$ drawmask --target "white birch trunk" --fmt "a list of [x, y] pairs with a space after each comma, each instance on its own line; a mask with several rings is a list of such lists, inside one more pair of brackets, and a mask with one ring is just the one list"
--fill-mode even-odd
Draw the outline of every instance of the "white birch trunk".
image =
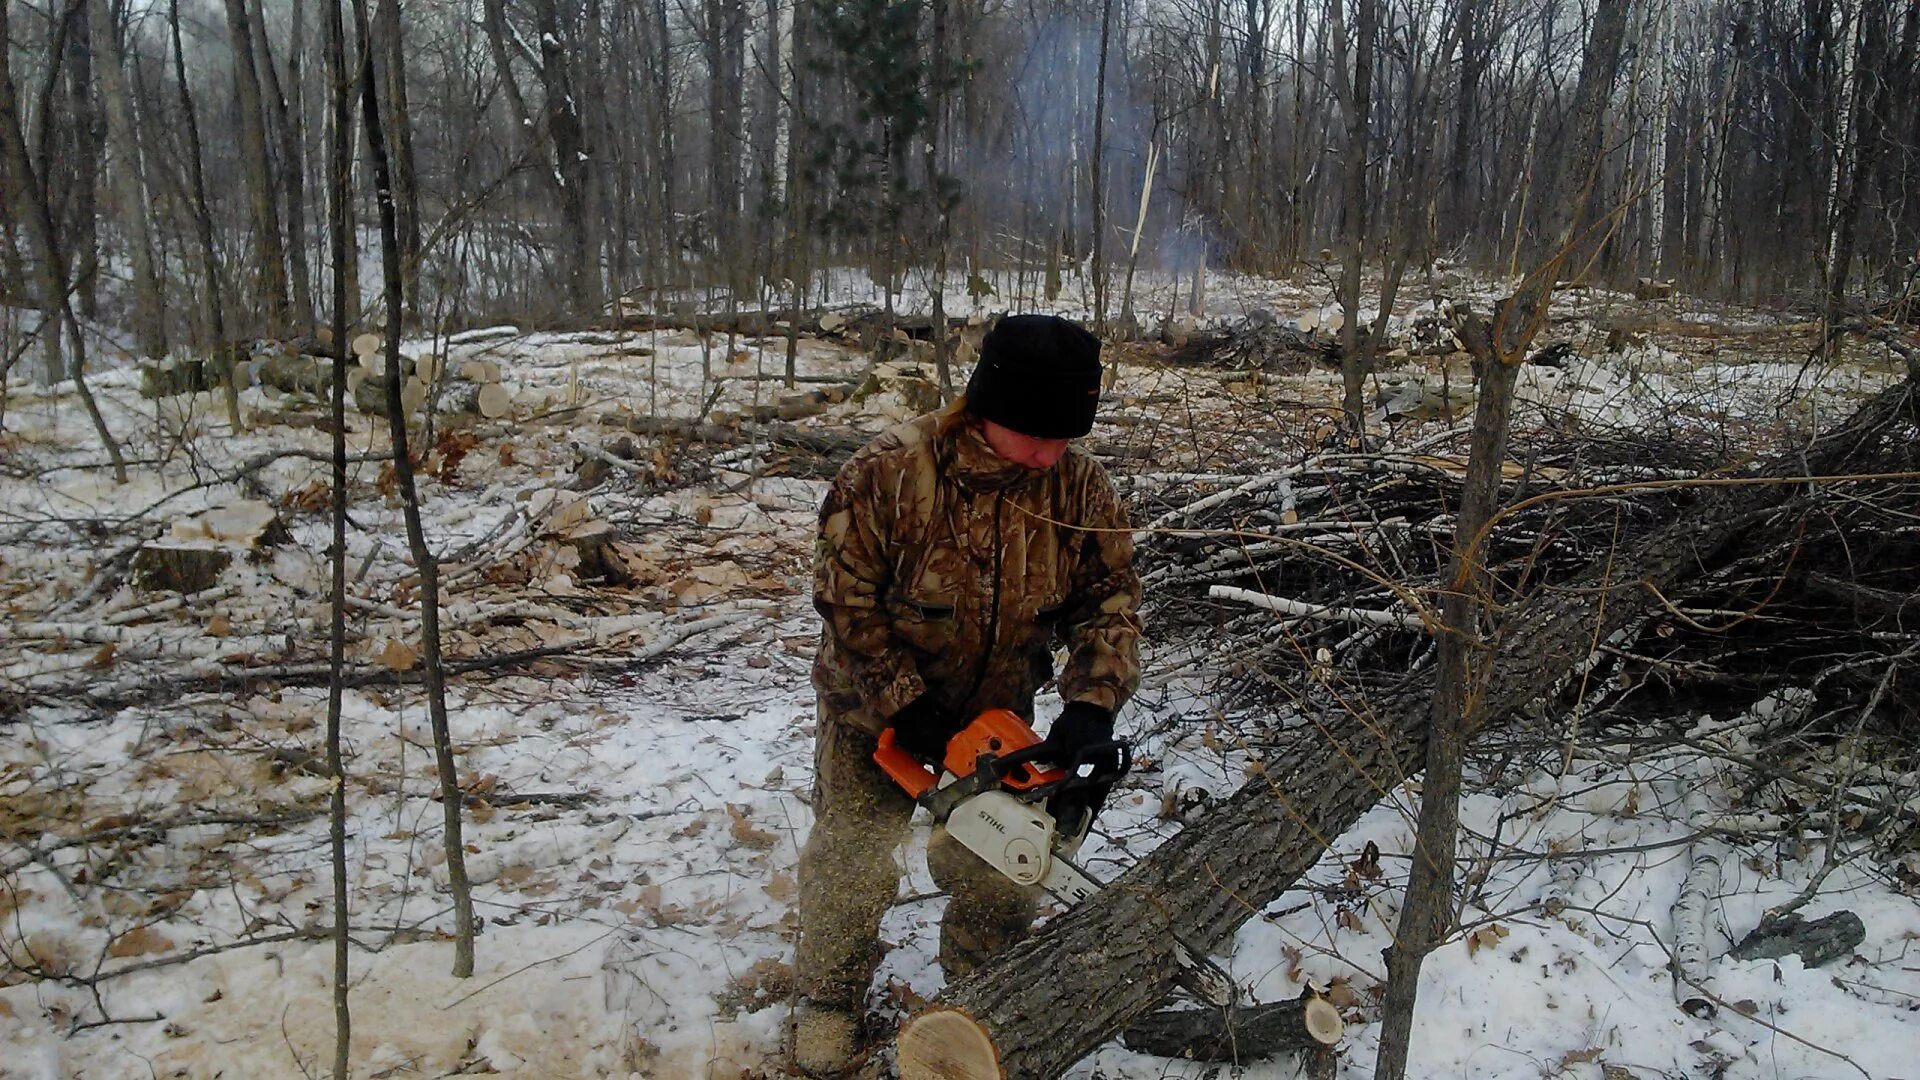
[[[1715, 1010], [1707, 991], [1711, 957], [1707, 944], [1710, 937], [1709, 903], [1720, 891], [1723, 841], [1703, 833], [1689, 846], [1690, 865], [1673, 913], [1673, 955], [1675, 999], [1683, 1009], [1695, 1015], [1709, 1015]], [[1684, 802], [1690, 826], [1704, 828], [1711, 822], [1711, 810], [1706, 792], [1712, 780], [1712, 769], [1703, 759], [1697, 763], [1694, 781], [1687, 789]]]

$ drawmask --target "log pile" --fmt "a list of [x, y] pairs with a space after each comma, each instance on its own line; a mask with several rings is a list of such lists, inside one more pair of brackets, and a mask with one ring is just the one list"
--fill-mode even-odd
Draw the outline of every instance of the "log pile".
[[[443, 354], [426, 354], [418, 358], [401, 355], [402, 405], [409, 414], [416, 414], [431, 401], [437, 413], [504, 419], [512, 410], [512, 396], [502, 384], [499, 364], [471, 359], [450, 369]], [[229, 347], [233, 367], [244, 372], [242, 382], [270, 387], [279, 392], [324, 400], [330, 394], [334, 365], [333, 350], [317, 338], [239, 341]], [[172, 357], [142, 369], [142, 393], [149, 398], [203, 392], [225, 385], [228, 357], [209, 359]], [[369, 332], [351, 340], [346, 392], [352, 404], [365, 415], [386, 416], [384, 337]]]

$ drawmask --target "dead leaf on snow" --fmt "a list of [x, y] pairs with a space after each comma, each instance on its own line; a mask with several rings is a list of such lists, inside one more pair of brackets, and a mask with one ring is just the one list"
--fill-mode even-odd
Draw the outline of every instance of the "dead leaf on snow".
[[1328, 986], [1325, 995], [1326, 1000], [1338, 1008], [1343, 1010], [1359, 1005], [1361, 1000], [1345, 977], [1337, 977]]
[[108, 956], [116, 958], [127, 958], [164, 952], [174, 948], [174, 943], [162, 934], [148, 926], [139, 926], [115, 939], [108, 949]]
[[762, 888], [769, 898], [778, 902], [790, 902], [798, 895], [794, 875], [785, 871], [775, 871]]
[[728, 804], [728, 811], [731, 818], [730, 834], [735, 841], [744, 846], [757, 849], [765, 849], [773, 846], [779, 842], [778, 834], [759, 828], [753, 824], [747, 812], [746, 807], [735, 804]]
[[116, 645], [112, 643], [107, 643], [97, 650], [86, 666], [91, 669], [103, 670], [112, 666], [116, 651]]
[[1508, 928], [1496, 923], [1478, 929], [1468, 936], [1467, 943], [1470, 957], [1482, 947], [1493, 949], [1510, 933]]
[[1604, 1052], [1601, 1047], [1590, 1047], [1571, 1051], [1563, 1055], [1559, 1062], [1558, 1072], [1565, 1072], [1571, 1069], [1573, 1065], [1589, 1063], [1597, 1060]]
[[402, 672], [412, 670], [419, 661], [419, 653], [407, 643], [395, 638], [389, 638], [379, 657], [380, 663], [391, 671]]
[[205, 633], [214, 637], [226, 637], [231, 635], [232, 627], [230, 619], [223, 613], [216, 613], [208, 622], [205, 629]]

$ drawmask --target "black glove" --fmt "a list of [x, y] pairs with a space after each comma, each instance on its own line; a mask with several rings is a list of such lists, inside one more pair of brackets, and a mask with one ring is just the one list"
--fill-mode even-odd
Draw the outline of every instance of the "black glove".
[[916, 757], [938, 766], [944, 758], [948, 742], [966, 726], [930, 693], [924, 693], [892, 716], [889, 722], [895, 733], [895, 744]]
[[[1064, 768], [1072, 763], [1076, 754], [1085, 747], [1112, 741], [1114, 717], [1111, 711], [1088, 702], [1075, 701], [1067, 703], [1053, 724], [1044, 742], [1050, 753], [1047, 759]], [[1120, 759], [1116, 750], [1111, 756], [1112, 768], [1117, 771]], [[1092, 762], [1097, 767], [1106, 766], [1107, 758]]]
[[[1091, 783], [1068, 788], [1051, 796], [1048, 801], [1048, 812], [1054, 817], [1059, 834], [1071, 845], [1077, 845], [1103, 806], [1113, 786], [1121, 778], [1124, 759], [1117, 749], [1080, 763], [1082, 767], [1092, 764]], [[1050, 760], [1063, 767], [1072, 764], [1077, 753], [1084, 748], [1113, 741], [1113, 713], [1090, 703], [1076, 701], [1067, 703], [1054, 723], [1044, 743], [1054, 755]]]

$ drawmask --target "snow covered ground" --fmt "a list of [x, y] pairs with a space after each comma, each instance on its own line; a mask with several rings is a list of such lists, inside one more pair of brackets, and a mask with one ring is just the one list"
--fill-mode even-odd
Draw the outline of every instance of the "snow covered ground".
[[[578, 639], [593, 664], [533, 661], [458, 678], [449, 706], [470, 808], [465, 841], [483, 927], [472, 979], [454, 980], [426, 708], [416, 687], [377, 678], [346, 696], [355, 1076], [779, 1077], [791, 979], [795, 855], [810, 826], [812, 613], [805, 596], [817, 480], [722, 471], [689, 485], [663, 460], [646, 480], [616, 474], [586, 494], [592, 514], [619, 526], [650, 571], [623, 589], [575, 580], [569, 564], [506, 545], [531, 495], [574, 479], [573, 440], [598, 445], [630, 417], [690, 417], [772, 401], [783, 348], [661, 332], [622, 343], [538, 333], [458, 346], [452, 356], [500, 361], [518, 406], [423, 487], [433, 543], [518, 560], [510, 580], [458, 574], [447, 598], [455, 658]], [[313, 660], [323, 643], [326, 514], [298, 496], [326, 478], [324, 461], [292, 456], [234, 475], [266, 451], [326, 452], [327, 438], [297, 401], [253, 387], [245, 396], [258, 424], [236, 434], [210, 397], [143, 400], [132, 368], [102, 370], [93, 385], [135, 465], [130, 483], [115, 486], [70, 391], [12, 384], [0, 446], [0, 596], [12, 622], [99, 624], [150, 599], [125, 586], [89, 593], [91, 567], [176, 521], [247, 496], [280, 506], [292, 538], [267, 558], [228, 569], [218, 599], [128, 624], [141, 632], [120, 645], [5, 635], [0, 756], [0, 1078], [285, 1077], [326, 1072], [332, 1043], [330, 901], [320, 749], [325, 686], [174, 684], [167, 675], [193, 656], [226, 672]], [[1704, 1019], [1680, 1010], [1669, 965], [1674, 908], [1689, 860], [1691, 761], [1602, 746], [1561, 775], [1475, 776], [1463, 808], [1463, 931], [1425, 964], [1412, 1075], [1508, 1078], [1913, 1076], [1920, 1039], [1920, 911], [1913, 889], [1866, 858], [1837, 868], [1804, 913], [1851, 909], [1869, 929], [1854, 957], [1811, 971], [1794, 959], [1713, 962], [1712, 989], [1733, 1006]], [[1411, 849], [1413, 792], [1400, 789], [1339, 838], [1304, 880], [1243, 927], [1226, 962], [1257, 1000], [1292, 998], [1312, 979], [1348, 1016], [1341, 1076], [1371, 1075], [1383, 964]], [[1112, 877], [1245, 777], [1246, 760], [1212, 734], [1227, 718], [1204, 673], [1152, 681], [1120, 721], [1151, 765], [1131, 777], [1084, 853], [1097, 876]], [[1725, 414], [1778, 421], [1776, 404], [1850, 400], [1888, 378], [1868, 367], [1808, 375], [1792, 362], [1709, 361], [1653, 347], [1528, 373], [1533, 400], [1619, 426], [1680, 396], [1718, 402]], [[376, 663], [391, 643], [416, 640], [398, 510], [372, 462], [358, 465], [348, 565], [360, 569], [353, 656]], [[941, 905], [922, 858], [922, 822], [882, 935], [891, 948], [873, 992], [876, 1016], [896, 1019], [943, 985], [933, 952]], [[1715, 956], [1821, 868], [1822, 844], [1727, 846], [1722, 887], [1710, 904]], [[1140, 1056], [1109, 1044], [1073, 1070], [1074, 1077], [1296, 1077], [1291, 1059], [1226, 1069]], [[1182, 424], [1200, 389], [1231, 402], [1219, 385], [1141, 366], [1121, 373], [1126, 412]], [[1325, 307], [1324, 289], [1241, 280], [1212, 290], [1288, 318]], [[801, 373], [852, 376], [863, 364], [836, 344], [809, 343]], [[843, 405], [825, 422], [876, 431], [891, 407]], [[1331, 400], [1332, 384], [1317, 374], [1283, 384], [1282, 392]], [[354, 452], [382, 452], [382, 425], [354, 420]], [[118, 687], [124, 704], [97, 708], [73, 687]], [[699, 632], [645, 660], [622, 661], [691, 629]]]

